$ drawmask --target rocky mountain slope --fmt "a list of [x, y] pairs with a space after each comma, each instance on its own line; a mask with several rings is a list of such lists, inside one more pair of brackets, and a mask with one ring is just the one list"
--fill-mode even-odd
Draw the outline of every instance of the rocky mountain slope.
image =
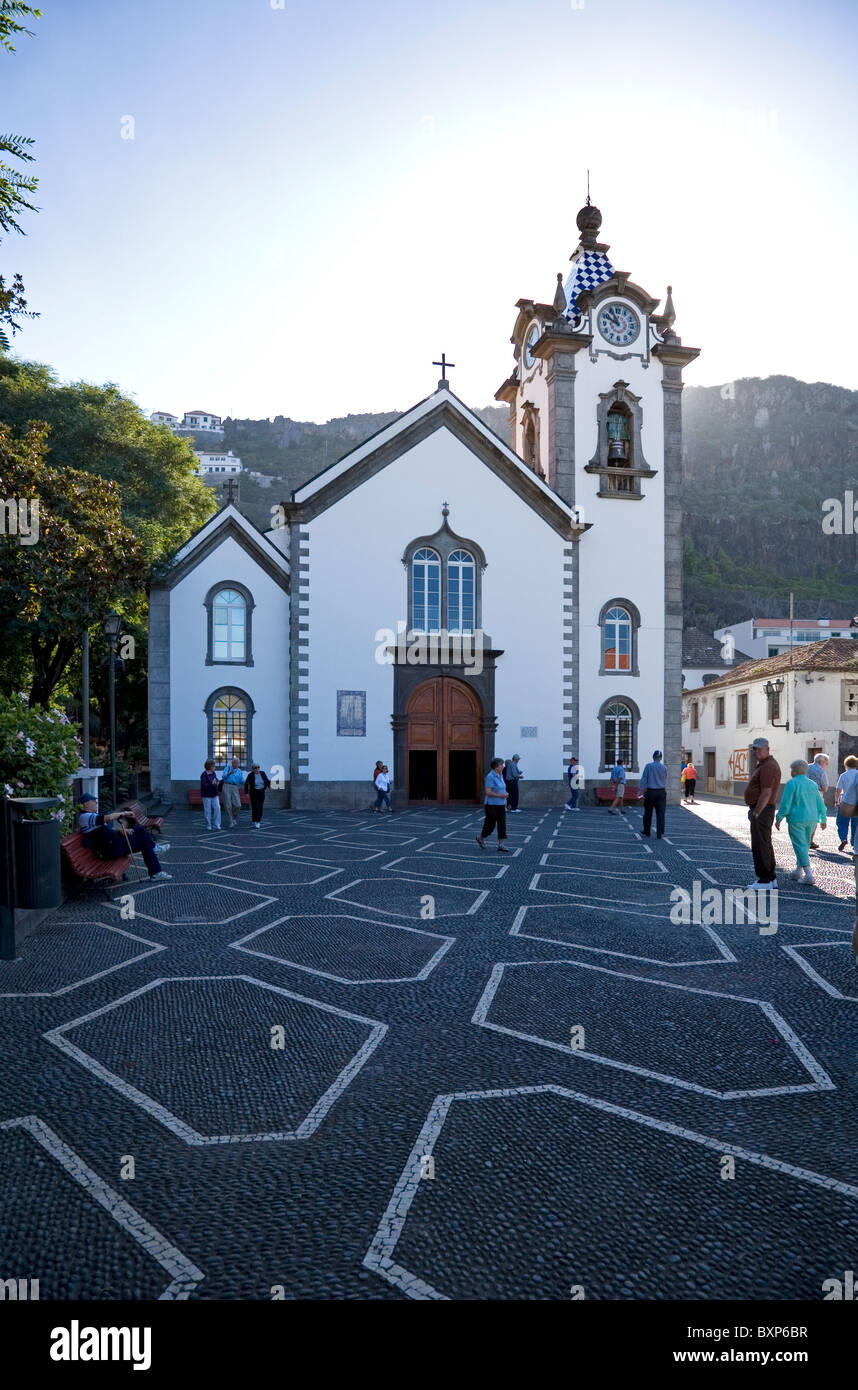
[[[781, 377], [742, 380], [719, 387], [687, 387], [684, 396], [684, 469], [685, 601], [687, 622], [707, 630], [749, 616], [778, 616], [787, 611], [789, 590], [794, 591], [797, 617], [851, 616], [858, 608], [858, 534], [848, 534], [849, 518], [837, 534], [837, 507], [852, 490], [858, 502], [858, 391]], [[335, 418], [321, 425], [279, 416], [272, 420], [226, 420], [224, 446], [240, 456], [246, 468], [273, 477], [267, 488], [242, 475], [240, 508], [259, 526], [268, 526], [271, 506], [397, 417], [395, 412]], [[496, 433], [507, 439], [507, 408], [491, 406], [477, 412]]]

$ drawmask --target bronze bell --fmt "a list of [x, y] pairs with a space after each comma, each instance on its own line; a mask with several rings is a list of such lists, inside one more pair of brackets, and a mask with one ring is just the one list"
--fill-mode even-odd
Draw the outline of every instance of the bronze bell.
[[623, 464], [626, 460], [626, 442], [620, 439], [611, 439], [609, 443], [608, 458], [608, 463]]

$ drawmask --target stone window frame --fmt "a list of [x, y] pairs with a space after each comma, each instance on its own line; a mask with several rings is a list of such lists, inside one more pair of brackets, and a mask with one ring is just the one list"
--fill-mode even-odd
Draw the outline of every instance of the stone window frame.
[[[736, 692], [736, 727], [744, 727], [748, 726], [750, 722], [749, 715], [750, 700], [749, 699], [749, 690]], [[741, 717], [743, 699], [744, 701], [744, 718]]]
[[[643, 453], [642, 440], [643, 411], [641, 404], [642, 397], [635, 394], [625, 380], [619, 380], [607, 391], [599, 394], [599, 403], [597, 409], [597, 448], [592, 458], [584, 467], [584, 472], [600, 474], [599, 497], [642, 499], [641, 479], [655, 477], [657, 470], [651, 469]], [[608, 463], [608, 449], [607, 422], [608, 416], [614, 406], [620, 406], [631, 418], [629, 461], [622, 466]], [[609, 490], [611, 479], [625, 476], [632, 482], [631, 490], [619, 491]]]
[[[205, 664], [211, 666], [254, 667], [252, 647], [252, 616], [255, 603], [250, 589], [240, 581], [230, 580], [222, 580], [211, 587], [205, 596], [204, 605], [206, 612], [207, 636], [207, 650]], [[213, 655], [213, 608], [216, 595], [226, 589], [233, 589], [242, 596], [245, 606], [245, 656], [243, 660], [229, 659], [216, 659]]]
[[252, 755], [253, 723], [256, 712], [254, 703], [246, 690], [232, 686], [221, 686], [211, 692], [204, 707], [207, 727], [206, 743], [207, 757], [214, 759], [214, 706], [216, 701], [223, 696], [234, 696], [244, 701], [246, 713], [246, 762], [249, 770], [253, 760]]
[[[541, 461], [541, 442], [540, 409], [528, 400], [523, 403], [521, 420], [522, 432], [521, 458], [534, 473], [544, 480], [545, 476]], [[533, 449], [533, 456], [532, 461], [528, 456], [527, 442], [529, 431], [532, 431]]]
[[600, 728], [599, 739], [599, 773], [609, 771], [612, 765], [604, 764], [605, 726], [607, 710], [612, 704], [623, 704], [629, 709], [631, 716], [631, 760], [629, 765], [624, 764], [627, 773], [637, 774], [639, 770], [638, 753], [638, 738], [641, 715], [639, 707], [634, 700], [625, 693], [617, 692], [605, 699], [600, 707], [597, 716]]
[[420, 537], [411, 541], [403, 553], [402, 562], [407, 574], [407, 617], [408, 631], [413, 631], [413, 562], [416, 552], [423, 548], [433, 549], [439, 556], [441, 573], [440, 578], [440, 630], [448, 631], [448, 561], [453, 551], [462, 550], [470, 554], [474, 561], [474, 632], [482, 630], [482, 574], [488, 564], [481, 547], [471, 540], [456, 534], [448, 527], [445, 515], [442, 527], [433, 535]]
[[[603, 604], [599, 614], [600, 665], [598, 675], [603, 676], [625, 676], [640, 677], [638, 658], [638, 633], [641, 626], [641, 617], [637, 606], [626, 598], [616, 597]], [[623, 608], [628, 612], [631, 620], [631, 664], [629, 669], [624, 671], [620, 668], [605, 668], [605, 655], [606, 621], [608, 612], [615, 607]]]
[[714, 722], [715, 727], [721, 728], [726, 727], [726, 695], [715, 695]]
[[700, 706], [698, 700], [693, 700], [690, 702], [689, 721], [690, 732], [699, 732], [699, 726]]

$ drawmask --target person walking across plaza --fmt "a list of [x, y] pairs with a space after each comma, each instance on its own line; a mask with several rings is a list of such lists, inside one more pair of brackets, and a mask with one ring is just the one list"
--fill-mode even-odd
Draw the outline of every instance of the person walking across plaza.
[[844, 771], [837, 780], [835, 795], [836, 823], [840, 842], [838, 847], [840, 852], [846, 851], [851, 843], [851, 852], [856, 853], [856, 830], [858, 830], [858, 758], [849, 754], [844, 760]]
[[638, 788], [638, 795], [644, 802], [642, 835], [650, 838], [653, 810], [655, 810], [657, 838], [661, 839], [664, 835], [665, 825], [667, 770], [662, 759], [662, 751], [654, 750], [651, 761], [644, 766]]
[[509, 798], [507, 805], [510, 813], [519, 813], [518, 807], [519, 795], [519, 782], [523, 775], [519, 769], [520, 755], [516, 754], [504, 766], [503, 775]]
[[219, 783], [213, 759], [206, 759], [204, 766], [204, 770], [200, 778], [200, 787], [206, 827], [208, 831], [221, 829], [221, 807], [219, 797]]
[[387, 765], [383, 765], [375, 778], [375, 785], [377, 792], [377, 798], [373, 810], [379, 813], [383, 802], [389, 812], [392, 811], [391, 803], [389, 794], [390, 778]]
[[[158, 881], [172, 879], [171, 875], [161, 868], [152, 838], [146, 830], [134, 822], [133, 817], [120, 810], [105, 815], [98, 813], [96, 798], [85, 796], [82, 801], [82, 810], [78, 819], [78, 829], [83, 833], [83, 846], [101, 859], [108, 860], [120, 859], [139, 851], [142, 855], [150, 880]], [[170, 849], [169, 843], [161, 843], [159, 847], [162, 853]]]
[[261, 827], [265, 794], [270, 785], [270, 780], [265, 772], [261, 770], [258, 763], [254, 763], [250, 772], [245, 780], [244, 787], [250, 801], [252, 827], [258, 831]]
[[491, 768], [485, 780], [485, 818], [480, 834], [476, 837], [478, 845], [484, 849], [486, 839], [497, 827], [498, 853], [509, 853], [505, 846], [504, 842], [507, 837], [506, 818], [506, 804], [508, 795], [502, 774], [503, 760], [495, 757], [491, 763]]
[[[812, 762], [808, 765], [807, 776], [818, 785], [824, 802], [826, 799], [826, 793], [829, 787], [828, 771], [829, 756], [821, 752], [816, 754]], [[812, 834], [809, 847], [817, 850], [818, 846]], [[814, 825], [814, 833], [816, 828]]]
[[622, 815], [625, 815], [624, 802], [626, 774], [622, 758], [617, 758], [616, 765], [611, 769], [610, 778], [614, 794], [608, 813], [614, 815], [617, 807]]
[[245, 774], [241, 768], [240, 761], [237, 757], [233, 757], [230, 764], [225, 765], [220, 784], [223, 792], [223, 806], [229, 817], [229, 825], [230, 829], [234, 828], [237, 822], [241, 807], [240, 791], [245, 782]]
[[566, 771], [566, 776], [570, 794], [564, 808], [568, 811], [580, 811], [578, 803], [582, 783], [583, 773], [576, 757], [572, 756]]
[[[371, 775], [371, 779], [373, 790], [373, 796], [377, 796], [377, 789], [375, 785], [375, 780], [378, 775], [384, 768], [383, 760], [377, 760]], [[371, 804], [370, 809], [374, 811], [378, 809], [377, 801]]]
[[757, 889], [777, 890], [776, 865], [771, 837], [781, 776], [779, 765], [771, 755], [768, 740], [761, 737], [754, 740], [752, 744], [756, 766], [745, 790], [744, 799], [749, 808], [748, 817], [750, 825], [751, 847], [756, 878], [749, 887]]
[[684, 785], [685, 796], [684, 798], [687, 804], [696, 804], [694, 801], [694, 795], [696, 787], [697, 771], [690, 759], [682, 771], [681, 776], [681, 781]]
[[797, 867], [792, 874], [792, 879], [809, 884], [814, 884], [815, 880], [810, 866], [809, 851], [814, 831], [817, 825], [825, 828], [827, 821], [826, 807], [818, 784], [808, 776], [808, 763], [802, 759], [796, 759], [790, 765], [791, 779], [786, 785], [777, 812], [775, 825], [778, 830], [782, 820], [786, 819], [790, 839], [796, 854]]

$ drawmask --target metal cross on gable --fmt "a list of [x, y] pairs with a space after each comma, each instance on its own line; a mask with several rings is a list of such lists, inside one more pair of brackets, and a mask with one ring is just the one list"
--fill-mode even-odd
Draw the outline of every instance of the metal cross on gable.
[[448, 368], [454, 369], [456, 364], [448, 363], [446, 359], [445, 353], [442, 353], [442, 357], [440, 361], [433, 362], [434, 365], [442, 368], [442, 381], [447, 381], [446, 372]]

